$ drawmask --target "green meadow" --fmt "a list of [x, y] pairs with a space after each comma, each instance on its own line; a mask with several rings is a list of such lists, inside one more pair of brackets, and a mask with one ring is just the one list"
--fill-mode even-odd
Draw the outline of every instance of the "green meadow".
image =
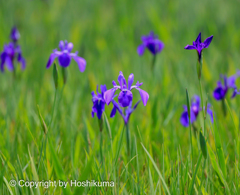
[[[239, 144], [240, 95], [231, 100], [231, 89], [224, 101], [226, 112], [225, 117], [221, 101], [216, 101], [213, 97], [213, 92], [222, 73], [228, 76], [234, 75], [240, 67], [240, 44], [239, 1], [209, 0], [196, 1], [184, 0], [176, 1], [160, 0], [139, 1], [117, 0], [113, 1], [107, 0], [100, 1], [94, 0], [73, 1], [29, 0], [22, 1], [12, 0], [0, 0], [0, 53], [6, 43], [10, 42], [9, 36], [12, 27], [16, 24], [21, 36], [18, 43], [21, 47], [23, 56], [26, 60], [26, 69], [22, 71], [19, 64], [15, 64], [16, 70], [14, 74], [6, 69], [0, 76], [0, 194], [9, 195], [62, 194], [66, 195], [93, 194], [99, 195], [108, 194], [174, 194], [240, 194], [240, 148]], [[103, 131], [100, 133], [98, 118], [91, 115], [93, 105], [91, 92], [96, 90], [97, 85], [106, 84], [108, 90], [113, 87], [112, 81], [117, 79], [121, 70], [126, 78], [132, 73], [134, 74], [134, 84], [138, 81], [144, 84], [140, 87], [150, 95], [146, 106], [141, 102], [131, 116], [129, 121], [130, 141], [130, 152], [127, 149], [126, 129], [122, 118], [118, 112], [114, 118], [109, 118], [113, 105], [105, 106], [103, 117]], [[197, 52], [183, 49], [188, 44], [192, 44], [200, 31], [202, 35], [202, 41], [213, 34], [213, 40], [209, 47], [203, 50], [203, 59], [201, 83], [204, 103], [209, 102], [214, 113], [214, 120], [212, 124], [209, 117], [204, 118], [201, 112], [191, 128], [181, 126], [180, 119], [184, 105], [191, 101], [193, 95], [201, 96], [196, 66], [197, 62]], [[81, 73], [74, 59], [67, 69], [67, 81], [65, 85], [61, 68], [55, 58], [59, 81], [58, 88], [55, 90], [53, 75], [54, 65], [47, 69], [45, 68], [52, 50], [57, 48], [61, 39], [74, 43], [73, 52], [78, 51], [78, 55], [87, 61], [86, 70]], [[152, 55], [147, 49], [142, 57], [137, 54], [137, 47], [142, 43], [141, 36], [149, 34], [152, 29], [165, 46], [161, 53], [157, 54], [154, 70], [151, 69]], [[133, 103], [141, 99], [137, 90], [133, 91]], [[94, 182], [109, 182], [107, 186], [95, 186]], [[32, 182], [39, 182], [39, 186], [31, 186]], [[60, 186], [60, 182], [67, 182], [66, 186]], [[236, 84], [240, 88], [240, 77]], [[84, 182], [89, 184], [84, 187]]]

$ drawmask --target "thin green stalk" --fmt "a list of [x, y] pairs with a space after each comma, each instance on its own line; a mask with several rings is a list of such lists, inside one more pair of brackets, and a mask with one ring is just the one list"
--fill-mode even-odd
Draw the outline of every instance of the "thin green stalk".
[[193, 150], [192, 141], [192, 137], [191, 122], [190, 109], [190, 105], [188, 92], [186, 88], [187, 107], [188, 109], [189, 125], [189, 135], [190, 139], [189, 137], [190, 141], [190, 151], [192, 160], [191, 161], [191, 168], [193, 171]]
[[156, 55], [153, 55], [151, 66], [152, 71], [153, 71], [155, 66], [156, 60]]
[[129, 128], [128, 124], [124, 125], [126, 126], [126, 133], [127, 147], [127, 154], [130, 155], [130, 135]]
[[57, 93], [57, 89], [55, 89], [54, 101], [51, 115], [51, 120], [48, 126], [48, 130], [49, 129], [51, 128], [52, 120], [53, 122], [54, 113], [56, 102]]

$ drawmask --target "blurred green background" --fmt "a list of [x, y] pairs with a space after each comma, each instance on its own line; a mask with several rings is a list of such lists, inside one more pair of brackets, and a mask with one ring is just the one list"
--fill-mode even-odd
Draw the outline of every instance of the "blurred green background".
[[[116, 81], [120, 70], [127, 79], [130, 73], [134, 73], [135, 81], [143, 82], [142, 89], [148, 92], [150, 97], [146, 107], [141, 103], [130, 119], [130, 129], [132, 137], [136, 136], [138, 147], [140, 168], [145, 165], [144, 152], [140, 145], [141, 141], [150, 148], [151, 153], [156, 161], [163, 161], [161, 154], [163, 144], [168, 155], [165, 160], [169, 163], [176, 161], [178, 154], [176, 149], [180, 147], [183, 158], [186, 159], [189, 151], [188, 129], [181, 126], [179, 119], [183, 110], [181, 105], [186, 104], [185, 90], [188, 89], [190, 96], [199, 93], [196, 65], [197, 55], [195, 51], [184, 50], [185, 46], [195, 40], [199, 32], [202, 32], [202, 41], [213, 34], [213, 40], [209, 48], [204, 50], [203, 75], [202, 80], [204, 95], [213, 106], [216, 114], [218, 130], [221, 136], [225, 156], [229, 165], [229, 173], [233, 172], [232, 168], [235, 161], [233, 124], [229, 115], [225, 119], [221, 109], [221, 103], [214, 100], [212, 94], [220, 74], [234, 75], [239, 67], [240, 33], [239, 13], [240, 1], [207, 0], [197, 1], [183, 0], [179, 1], [155, 0], [144, 1], [108, 0], [69, 1], [65, 0], [53, 1], [44, 0], [6, 1], [0, 0], [0, 52], [5, 44], [9, 42], [9, 35], [12, 27], [16, 25], [21, 35], [19, 43], [27, 63], [26, 69], [22, 73], [18, 64], [16, 79], [7, 69], [0, 77], [0, 151], [6, 162], [10, 162], [15, 167], [19, 167], [18, 158], [23, 167], [29, 163], [28, 146], [36, 164], [38, 163], [44, 133], [38, 116], [37, 104], [46, 123], [50, 123], [55, 91], [52, 76], [52, 67], [46, 70], [46, 64], [53, 49], [58, 48], [59, 40], [67, 40], [74, 44], [73, 52], [78, 51], [80, 56], [86, 59], [87, 65], [84, 74], [79, 71], [77, 64], [73, 60], [68, 69], [68, 80], [61, 96], [59, 92], [52, 128], [48, 131], [55, 149], [58, 149], [58, 156], [67, 177], [78, 176], [85, 167], [86, 154], [85, 150], [91, 149], [97, 153], [99, 146], [99, 134], [97, 118], [91, 118], [91, 91], [95, 91], [97, 85], [106, 84], [108, 89], [112, 87], [112, 80]], [[164, 43], [166, 48], [157, 57], [155, 69], [151, 71], [151, 54], [146, 50], [143, 56], [139, 57], [136, 51], [138, 46], [141, 42], [141, 36], [148, 34], [152, 29]], [[123, 128], [123, 121], [119, 114], [113, 120], [109, 117], [112, 105], [105, 108], [111, 129], [113, 141]], [[232, 110], [235, 121], [238, 125], [239, 107], [240, 103], [239, 96], [231, 101], [229, 93], [228, 101]], [[39, 178], [46, 179], [47, 172], [44, 167], [50, 162], [44, 161], [40, 167]], [[7, 166], [2, 165], [2, 175], [9, 179], [14, 175]], [[107, 132], [104, 128], [104, 142], [105, 152], [109, 151], [109, 144]], [[198, 129], [203, 122], [200, 115], [196, 124]], [[122, 192], [130, 192], [132, 188], [127, 184]], [[141, 98], [138, 93], [134, 91], [134, 102]], [[194, 151], [198, 153], [197, 142], [194, 138]], [[120, 155], [124, 160], [125, 152], [123, 148]], [[75, 154], [76, 146], [80, 147], [79, 154]], [[31, 170], [28, 166], [26, 170], [30, 177]], [[209, 123], [207, 119], [207, 128], [209, 132]], [[143, 173], [144, 179], [149, 174]], [[210, 132], [210, 141], [213, 139]], [[124, 183], [125, 178], [119, 181]], [[5, 187], [2, 192], [7, 192]], [[123, 138], [125, 143], [125, 133]]]

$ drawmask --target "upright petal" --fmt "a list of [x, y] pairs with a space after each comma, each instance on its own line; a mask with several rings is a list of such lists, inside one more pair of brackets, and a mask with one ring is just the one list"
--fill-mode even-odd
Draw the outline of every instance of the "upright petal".
[[196, 44], [200, 44], [201, 42], [201, 31], [195, 41]]
[[236, 83], [235, 85], [236, 78], [235, 74], [234, 76], [231, 76], [227, 78], [227, 87], [230, 88], [236, 88]]
[[116, 90], [117, 89], [113, 88], [108, 90], [104, 93], [104, 99], [108, 106], [110, 103], [111, 102]]
[[82, 72], [84, 72], [86, 67], [86, 60], [84, 58], [77, 56], [73, 56], [73, 58], [77, 63], [79, 67], [79, 70]]
[[203, 44], [204, 46], [204, 48], [208, 48], [208, 47], [210, 44], [213, 38], [213, 36], [208, 37], [206, 40], [205, 40]]
[[126, 81], [123, 75], [122, 71], [120, 71], [118, 78], [119, 86], [120, 84], [121, 89], [126, 88]]
[[65, 47], [64, 41], [60, 41], [59, 43], [59, 47], [61, 51], [63, 51]]
[[130, 74], [128, 80], [128, 89], [130, 90], [133, 82], [134, 80], [134, 74]]
[[69, 42], [66, 47], [66, 49], [70, 52], [71, 52], [73, 47], [73, 43]]
[[138, 55], [141, 56], [144, 54], [145, 49], [145, 45], [143, 44], [142, 44], [138, 46], [137, 51]]
[[102, 95], [103, 94], [107, 91], [107, 89], [106, 85], [101, 85], [100, 87]]
[[149, 98], [149, 94], [145, 91], [139, 88], [136, 88], [139, 92], [144, 106], [146, 106], [147, 102]]

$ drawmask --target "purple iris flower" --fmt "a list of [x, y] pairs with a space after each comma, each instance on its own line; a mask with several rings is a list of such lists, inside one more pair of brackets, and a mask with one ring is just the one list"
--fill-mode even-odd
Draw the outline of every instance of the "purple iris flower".
[[[201, 101], [199, 96], [195, 95], [194, 95], [191, 101], [190, 112], [190, 118], [191, 124], [196, 121], [196, 120], [198, 116], [200, 111], [202, 110], [200, 106], [200, 101]], [[180, 118], [180, 120], [181, 124], [185, 127], [188, 127], [189, 125], [189, 121], [188, 110], [186, 105], [183, 106], [184, 110]], [[209, 103], [207, 106], [207, 112], [210, 117], [211, 121], [212, 123], [213, 121], [213, 113], [211, 109], [210, 110], [211, 105]]]
[[142, 56], [144, 53], [146, 47], [153, 55], [157, 55], [156, 54], [161, 52], [164, 47], [164, 46], [163, 42], [159, 40], [157, 36], [151, 31], [148, 36], [142, 36], [141, 39], [143, 43], [142, 44], [138, 46], [137, 51], [140, 56]]
[[193, 49], [197, 50], [198, 54], [198, 60], [200, 63], [200, 61], [202, 57], [202, 51], [204, 48], [208, 48], [208, 47], [210, 44], [213, 38], [213, 36], [208, 37], [202, 44], [201, 39], [201, 31], [195, 41], [193, 41], [193, 45], [189, 45], [185, 46], [185, 49], [189, 50], [193, 50]]
[[14, 26], [11, 31], [10, 35], [10, 39], [15, 43], [17, 42], [20, 37], [20, 34], [17, 28]]
[[123, 118], [124, 120], [125, 125], [127, 125], [129, 120], [130, 116], [135, 109], [136, 109], [138, 105], [141, 101], [140, 99], [134, 106], [133, 108], [132, 105], [132, 100], [130, 103], [128, 107], [125, 111], [125, 115], [122, 109], [115, 100], [112, 100], [113, 106], [113, 108], [110, 115], [111, 118], [115, 116], [116, 115], [116, 111], [118, 111]]
[[22, 70], [25, 69], [26, 63], [25, 64], [25, 60], [22, 56], [22, 54], [21, 49], [19, 45], [15, 45], [14, 43], [10, 42], [7, 46], [7, 44], [4, 45], [4, 49], [0, 56], [1, 60], [0, 67], [1, 71], [4, 72], [4, 68], [5, 64], [6, 66], [9, 71], [13, 71], [14, 69], [14, 60], [16, 59], [18, 63], [22, 64], [21, 65], [21, 68]]
[[55, 58], [59, 58], [58, 59], [60, 66], [64, 67], [64, 68], [68, 67], [70, 63], [72, 58], [76, 61], [78, 65], [81, 72], [85, 72], [84, 71], [86, 67], [86, 61], [85, 59], [78, 56], [78, 52], [72, 53], [71, 53], [73, 46], [73, 44], [69, 42], [69, 44], [66, 40], [65, 42], [61, 41], [60, 40], [59, 47], [61, 51], [57, 51], [57, 49], [53, 50], [53, 52], [50, 56], [49, 60], [48, 60], [46, 68], [49, 68], [52, 64], [53, 63]]
[[139, 88], [143, 83], [141, 83], [137, 82], [136, 85], [132, 85], [134, 80], [134, 75], [132, 74], [131, 73], [128, 79], [128, 86], [122, 72], [120, 71], [118, 78], [119, 85], [118, 86], [114, 80], [112, 83], [114, 87], [111, 89], [107, 90], [104, 94], [104, 98], [107, 104], [109, 105], [112, 100], [115, 93], [117, 89], [120, 89], [121, 91], [119, 94], [118, 98], [118, 102], [121, 107], [128, 107], [130, 104], [133, 98], [133, 96], [131, 90], [135, 88], [136, 89], [139, 91], [144, 106], [146, 106], [149, 96], [147, 92]]
[[220, 79], [217, 83], [217, 86], [214, 91], [213, 93], [213, 97], [218, 101], [224, 99], [227, 93], [230, 88], [234, 89], [233, 93], [231, 97], [234, 98], [239, 92], [237, 90], [236, 84], [236, 80], [240, 75], [240, 71], [238, 71], [237, 74], [233, 75], [234, 76], [226, 77], [225, 75], [221, 75], [221, 77], [220, 77], [223, 81], [223, 85]]
[[92, 100], [93, 104], [92, 111], [92, 117], [94, 117], [94, 113], [96, 113], [96, 114], [99, 120], [100, 118], [101, 120], [102, 114], [105, 108], [105, 103], [106, 105], [104, 98], [104, 94], [107, 90], [107, 89], [106, 85], [101, 85], [100, 87], [101, 93], [98, 92], [98, 85], [96, 91], [96, 96], [93, 90], [92, 94], [91, 92], [92, 96]]

